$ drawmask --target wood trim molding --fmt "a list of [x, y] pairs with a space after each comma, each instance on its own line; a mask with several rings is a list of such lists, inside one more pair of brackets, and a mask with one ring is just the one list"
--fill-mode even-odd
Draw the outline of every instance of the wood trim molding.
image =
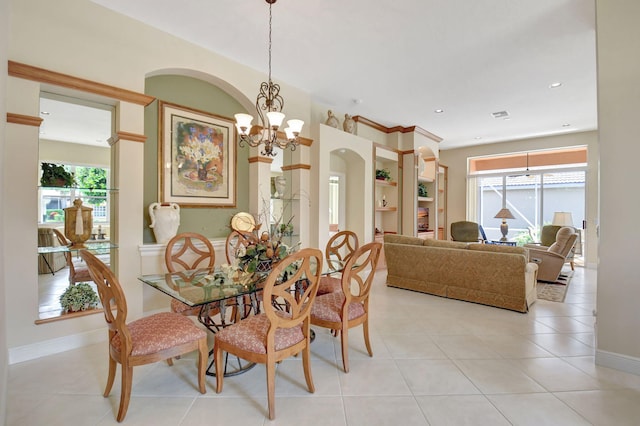
[[396, 132], [407, 133], [414, 132], [433, 140], [437, 142], [441, 142], [442, 138], [418, 126], [414, 126], [406, 127], [401, 126], [387, 127], [383, 125], [366, 118], [362, 116], [355, 116], [351, 118], [353, 118], [355, 122], [361, 123], [381, 132], [388, 134]]
[[305, 146], [310, 147], [314, 141], [311, 139], [299, 136], [298, 138], [299, 142], [299, 144]]
[[12, 61], [8, 61], [8, 75], [14, 77], [60, 86], [108, 97], [110, 98], [145, 106], [154, 101], [155, 97], [125, 89], [120, 88], [48, 70]]
[[248, 160], [249, 163], [266, 163], [270, 164], [274, 161], [272, 160], [274, 159], [266, 157], [262, 156], [257, 156], [255, 157], [249, 157]]
[[6, 113], [6, 122], [9, 123], [39, 127], [44, 119], [37, 117], [31, 116], [12, 113]]
[[148, 136], [141, 134], [132, 133], [128, 132], [120, 131], [118, 133], [117, 131], [117, 136], [118, 140], [127, 140], [129, 141], [145, 143]]
[[311, 169], [311, 165], [305, 164], [291, 164], [293, 165], [282, 166], [281, 169], [283, 171], [287, 171], [300, 169], [305, 170], [309, 170]]
[[394, 148], [375, 142], [373, 142], [373, 146], [377, 149], [381, 149], [393, 152], [397, 154], [401, 154], [401, 151], [397, 150], [399, 149]]

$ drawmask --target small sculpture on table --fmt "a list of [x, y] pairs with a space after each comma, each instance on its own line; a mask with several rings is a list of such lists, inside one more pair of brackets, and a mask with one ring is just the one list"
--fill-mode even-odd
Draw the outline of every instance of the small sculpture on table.
[[71, 248], [85, 248], [84, 242], [85, 242], [90, 238], [91, 234], [93, 220], [92, 215], [93, 208], [83, 206], [81, 198], [73, 201], [74, 207], [69, 207], [64, 209], [65, 213], [65, 235], [72, 243]]

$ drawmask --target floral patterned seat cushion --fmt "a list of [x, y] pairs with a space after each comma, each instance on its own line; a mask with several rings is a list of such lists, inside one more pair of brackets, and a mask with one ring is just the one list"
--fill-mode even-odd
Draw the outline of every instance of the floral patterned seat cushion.
[[[321, 320], [333, 322], [341, 322], [340, 315], [345, 298], [343, 292], [334, 292], [318, 296], [317, 295], [311, 310], [311, 315], [316, 318]], [[360, 303], [354, 302], [349, 305], [348, 312], [348, 320], [352, 320], [365, 314], [364, 306]]]
[[337, 292], [341, 292], [342, 290], [341, 282], [341, 278], [328, 276], [324, 276], [320, 278], [317, 294], [318, 296], [330, 293]]
[[[194, 324], [189, 318], [179, 314], [170, 312], [163, 312], [139, 319], [128, 324], [127, 326], [131, 335], [133, 356], [140, 356], [158, 352], [163, 350], [169, 348], [206, 337], [206, 332]], [[118, 352], [121, 348], [121, 339], [119, 334], [116, 334], [110, 343]]]
[[[235, 324], [220, 331], [215, 334], [215, 339], [232, 345], [240, 349], [255, 353], [266, 354], [266, 335], [270, 325], [270, 322], [265, 314], [257, 314], [246, 318]], [[275, 350], [278, 351], [284, 349], [302, 341], [304, 338], [301, 325], [300, 327], [282, 328], [276, 330], [275, 337]]]

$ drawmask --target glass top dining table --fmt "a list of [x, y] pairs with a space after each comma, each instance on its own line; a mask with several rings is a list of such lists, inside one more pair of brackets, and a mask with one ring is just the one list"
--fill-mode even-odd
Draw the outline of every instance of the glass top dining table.
[[[201, 307], [197, 318], [208, 330], [214, 333], [227, 326], [248, 316], [251, 312], [258, 313], [260, 309], [258, 294], [262, 287], [262, 283], [266, 280], [269, 272], [243, 273], [238, 274], [230, 280], [218, 265], [213, 271], [209, 269], [196, 269], [172, 273], [144, 275], [140, 276], [139, 280], [148, 285], [191, 307]], [[255, 365], [238, 358], [232, 364], [229, 360], [225, 361], [225, 377], [243, 373]], [[323, 261], [323, 269], [321, 275], [330, 275], [336, 273], [341, 273], [345, 263], [339, 260]], [[215, 375], [212, 360], [207, 368], [207, 375]], [[232, 307], [230, 316], [226, 315], [228, 307]], [[303, 286], [305, 282], [298, 282], [295, 287]], [[293, 291], [298, 291], [302, 288], [297, 288]]]
[[[252, 294], [261, 289], [260, 284], [266, 280], [268, 272], [240, 273], [232, 280], [225, 275], [218, 265], [214, 270], [204, 269], [187, 270], [173, 273], [142, 275], [138, 279], [148, 285], [191, 307], [203, 306], [217, 302], [221, 302]], [[328, 261], [324, 260], [322, 275], [328, 275], [341, 272], [344, 266], [344, 262], [337, 260]]]

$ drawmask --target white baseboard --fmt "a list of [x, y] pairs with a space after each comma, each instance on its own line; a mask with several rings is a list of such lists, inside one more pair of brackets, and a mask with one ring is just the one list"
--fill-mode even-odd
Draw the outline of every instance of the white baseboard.
[[619, 354], [601, 350], [596, 350], [595, 355], [595, 365], [611, 368], [640, 376], [640, 358], [637, 358]]
[[41, 341], [31, 344], [17, 347], [9, 348], [9, 365], [31, 360], [54, 354], [55, 354], [93, 344], [107, 341], [108, 334], [105, 327], [100, 329], [84, 333], [71, 335], [49, 340]]

